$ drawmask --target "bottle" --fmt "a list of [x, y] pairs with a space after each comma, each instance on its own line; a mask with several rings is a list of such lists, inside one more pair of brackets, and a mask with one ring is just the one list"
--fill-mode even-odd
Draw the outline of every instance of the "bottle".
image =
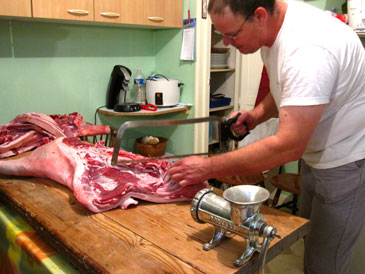
[[136, 103], [144, 105], [146, 104], [146, 86], [145, 77], [141, 69], [137, 69], [137, 71], [135, 75], [133, 83], [134, 83], [133, 88], [133, 98]]

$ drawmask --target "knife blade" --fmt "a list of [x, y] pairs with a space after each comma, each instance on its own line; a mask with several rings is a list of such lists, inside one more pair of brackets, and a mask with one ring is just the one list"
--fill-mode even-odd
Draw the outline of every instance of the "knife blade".
[[176, 155], [162, 156], [158, 157], [154, 157], [138, 159], [122, 160], [118, 160], [117, 164], [121, 164], [134, 163], [151, 161], [156, 160], [162, 160], [175, 159], [179, 159], [191, 156], [207, 156], [210, 154], [208, 153], [196, 153], [194, 154], [190, 154]]

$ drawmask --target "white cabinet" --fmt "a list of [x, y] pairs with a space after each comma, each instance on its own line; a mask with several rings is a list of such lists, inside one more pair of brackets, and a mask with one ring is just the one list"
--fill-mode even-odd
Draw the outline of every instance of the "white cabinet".
[[240, 58], [241, 68], [240, 75], [238, 76], [241, 80], [240, 89], [240, 96], [239, 101], [240, 109], [250, 110], [254, 107], [260, 83], [262, 72], [263, 67], [263, 63], [261, 59], [260, 53], [259, 51], [255, 53], [248, 55], [243, 55], [241, 54]]
[[[203, 20], [198, 12], [197, 18], [198, 24], [196, 39], [196, 53], [197, 59], [195, 65], [195, 93], [194, 114], [196, 118], [210, 115], [227, 116], [233, 111], [244, 109], [249, 110], [254, 106], [260, 82], [262, 70], [262, 63], [259, 52], [252, 55], [243, 55], [234, 48], [229, 48], [228, 62], [228, 68], [215, 68], [211, 69], [211, 47], [223, 48], [224, 46], [221, 40], [222, 37], [215, 33], [209, 17]], [[209, 125], [205, 124], [195, 125], [194, 150], [196, 153], [201, 152], [206, 152], [215, 147], [213, 139], [209, 145], [210, 138], [209, 137]], [[230, 106], [221, 108], [211, 109], [209, 105], [210, 96], [217, 93], [222, 93], [226, 96], [232, 98]], [[196, 11], [201, 11], [200, 1], [197, 1]]]

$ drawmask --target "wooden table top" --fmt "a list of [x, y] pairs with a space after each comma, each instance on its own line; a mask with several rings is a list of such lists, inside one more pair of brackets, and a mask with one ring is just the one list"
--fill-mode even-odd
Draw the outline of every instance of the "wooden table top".
[[[240, 268], [234, 266], [233, 261], [242, 254], [246, 246], [245, 239], [238, 236], [226, 240], [212, 250], [204, 251], [202, 247], [203, 243], [208, 242], [213, 235], [213, 226], [209, 224], [200, 224], [194, 221], [190, 214], [190, 203], [155, 204], [148, 202], [140, 201], [138, 206], [134, 206], [126, 210], [118, 209], [96, 214], [91, 212], [78, 203], [71, 191], [66, 187], [48, 179], [5, 176], [0, 176], [0, 199], [9, 205], [27, 220], [47, 241], [51, 245], [69, 260], [76, 268], [85, 273], [243, 273], [253, 273], [257, 268], [258, 253], [254, 255], [248, 263]], [[282, 238], [272, 240], [266, 258], [267, 262], [279, 254], [284, 249], [309, 232], [311, 224], [308, 220], [273, 209], [263, 205], [261, 210], [267, 223], [275, 227]]]

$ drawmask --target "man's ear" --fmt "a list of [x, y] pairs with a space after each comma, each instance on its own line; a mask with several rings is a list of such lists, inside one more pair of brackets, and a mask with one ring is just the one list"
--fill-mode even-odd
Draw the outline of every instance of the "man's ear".
[[257, 21], [259, 26], [261, 26], [265, 25], [266, 22], [268, 17], [268, 11], [266, 9], [262, 7], [259, 7], [255, 10], [254, 15]]

